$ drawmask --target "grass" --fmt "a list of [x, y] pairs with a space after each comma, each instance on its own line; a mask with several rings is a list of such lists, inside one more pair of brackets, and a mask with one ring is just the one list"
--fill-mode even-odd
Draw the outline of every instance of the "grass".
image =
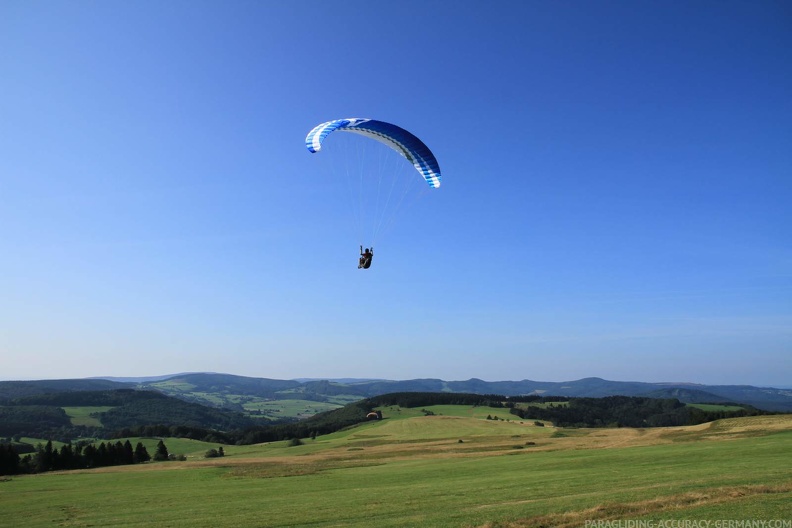
[[[705, 492], [689, 492], [666, 496], [654, 499], [624, 503], [603, 504], [594, 508], [522, 519], [514, 522], [498, 523], [492, 526], [500, 526], [504, 528], [514, 528], [540, 526], [552, 526], [556, 528], [567, 528], [578, 527], [592, 522], [631, 517], [637, 527], [640, 520], [657, 523], [660, 515], [669, 525], [678, 526], [673, 520], [710, 519], [738, 519], [743, 520], [752, 518], [765, 520], [768, 505], [779, 500], [786, 500], [792, 491], [792, 483], [788, 482], [780, 485], [750, 485], [713, 488]], [[759, 506], [753, 514], [745, 515], [748, 500], [753, 507]], [[780, 512], [789, 508], [779, 508]]]
[[259, 413], [265, 417], [274, 419], [293, 418], [304, 418], [312, 416], [318, 413], [339, 408], [341, 405], [337, 404], [320, 402], [315, 402], [304, 400], [275, 400], [253, 399], [243, 404], [244, 409], [249, 414], [255, 416]]
[[697, 408], [706, 411], [726, 411], [724, 412], [738, 411], [744, 409], [744, 407], [737, 405], [713, 404], [688, 403], [687, 406]]
[[[583, 526], [586, 520], [682, 518], [711, 519], [738, 518], [789, 519], [792, 502], [792, 415], [732, 419], [686, 428], [564, 430], [567, 436], [553, 438], [554, 428], [491, 420], [482, 419], [478, 409], [447, 406], [432, 409], [435, 416], [425, 416], [417, 410], [382, 408], [385, 419], [305, 442], [303, 446], [289, 447], [283, 442], [246, 446], [224, 446], [227, 456], [219, 459], [190, 458], [187, 462], [173, 462], [16, 477], [0, 483], [0, 517], [14, 526], [170, 526], [174, 527], [279, 526], [381, 526], [480, 527]], [[197, 454], [214, 445], [190, 442], [183, 447]], [[176, 452], [172, 439], [164, 439], [171, 452]], [[530, 449], [513, 448], [534, 441]]]
[[71, 420], [72, 425], [78, 426], [81, 425], [92, 427], [103, 427], [99, 419], [90, 414], [106, 412], [114, 407], [109, 406], [84, 406], [80, 407], [62, 407]]
[[[139, 442], [145, 446], [150, 455], [153, 455], [160, 440], [164, 442], [169, 453], [175, 455], [183, 455], [191, 459], [201, 459], [209, 449], [217, 449], [221, 444], [204, 442], [185, 438], [163, 438], [130, 437], [129, 440], [133, 447]], [[123, 444], [128, 438], [122, 438], [120, 440]], [[119, 440], [111, 440], [114, 443]]]
[[204, 392], [196, 390], [196, 386], [182, 381], [168, 380], [152, 384], [151, 386], [168, 394], [213, 407], [239, 410], [252, 417], [264, 420], [277, 420], [293, 418], [300, 419], [337, 408], [360, 399], [357, 395], [340, 395], [331, 397], [327, 402], [318, 402], [300, 399], [301, 392], [294, 390], [281, 391], [279, 399], [274, 399], [248, 395], [219, 392]]
[[180, 392], [189, 393], [193, 391], [196, 386], [192, 384], [183, 381], [169, 380], [164, 380], [156, 383], [152, 383], [151, 386], [157, 388], [166, 392]]

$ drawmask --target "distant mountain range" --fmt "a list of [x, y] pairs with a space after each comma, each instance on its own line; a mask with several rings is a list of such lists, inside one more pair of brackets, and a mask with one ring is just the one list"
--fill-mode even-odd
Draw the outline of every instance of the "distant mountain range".
[[508, 396], [532, 395], [577, 397], [642, 396], [661, 398], [676, 398], [685, 403], [730, 403], [745, 404], [769, 411], [792, 412], [792, 390], [744, 385], [707, 385], [687, 383], [658, 383], [611, 381], [595, 377], [565, 382], [547, 382], [527, 380], [490, 382], [474, 378], [464, 381], [446, 381], [439, 379], [388, 380], [366, 379], [316, 379], [284, 380], [257, 378], [215, 373], [186, 373], [171, 375], [130, 378], [105, 378], [28, 381], [0, 381], [0, 403], [16, 398], [55, 392], [105, 390], [117, 388], [132, 388], [157, 390], [169, 395], [195, 401], [195, 394], [240, 395], [278, 400], [294, 399], [324, 401], [341, 396], [360, 399], [398, 392], [441, 392], [503, 395]]

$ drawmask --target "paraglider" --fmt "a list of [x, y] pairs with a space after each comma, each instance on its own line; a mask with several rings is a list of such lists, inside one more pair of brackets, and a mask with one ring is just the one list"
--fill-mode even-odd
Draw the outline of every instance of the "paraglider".
[[313, 153], [318, 152], [324, 139], [332, 132], [336, 131], [356, 133], [380, 141], [398, 152], [414, 165], [432, 188], [440, 187], [441, 177], [439, 165], [435, 157], [426, 145], [419, 139], [409, 132], [395, 125], [371, 119], [350, 118], [335, 120], [320, 124], [310, 131], [306, 138], [306, 145], [309, 151]]
[[[438, 188], [442, 180], [439, 165], [433, 153], [423, 142], [410, 132], [395, 125], [378, 120], [359, 118], [349, 118], [330, 121], [318, 125], [309, 132], [305, 140], [306, 147], [312, 154], [322, 150], [324, 140], [333, 132], [349, 132], [373, 139], [385, 145], [409, 161], [431, 190]], [[376, 188], [377, 194], [385, 186], [377, 179], [378, 175], [368, 166], [360, 166], [360, 178], [355, 181], [354, 185], [362, 185], [366, 182], [375, 180], [371, 185]], [[375, 200], [364, 200], [357, 196], [365, 193], [350, 190], [353, 200], [367, 203], [372, 202], [397, 203], [393, 208], [398, 209], [401, 205], [402, 199], [391, 199], [391, 195], [382, 199], [377, 195]], [[366, 269], [370, 267], [373, 255], [373, 246], [364, 252], [361, 244], [360, 249], [359, 269]], [[386, 215], [377, 209], [371, 215], [377, 225], [372, 236], [372, 242], [382, 224], [387, 223], [383, 219]], [[359, 224], [364, 214], [360, 212], [355, 215]], [[375, 173], [372, 179], [370, 172]], [[350, 188], [353, 184], [347, 183]]]
[[370, 267], [373, 256], [373, 246], [370, 248], [372, 249], [366, 248], [365, 253], [361, 244], [360, 249], [360, 256], [358, 268], [367, 269]]

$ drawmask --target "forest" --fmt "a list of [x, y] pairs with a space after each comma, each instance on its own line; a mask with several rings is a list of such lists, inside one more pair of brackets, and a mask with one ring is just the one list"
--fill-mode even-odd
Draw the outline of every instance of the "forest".
[[[113, 440], [135, 437], [159, 438], [168, 437], [186, 438], [227, 445], [239, 445], [305, 438], [328, 434], [365, 421], [372, 410], [395, 406], [410, 408], [440, 405], [462, 405], [507, 408], [515, 418], [548, 422], [558, 427], [647, 427], [693, 425], [721, 418], [773, 413], [746, 406], [733, 410], [705, 410], [682, 403], [677, 399], [618, 396], [599, 398], [574, 398], [527, 396], [518, 397], [440, 392], [406, 392], [381, 395], [351, 403], [341, 408], [317, 414], [301, 421], [261, 425], [253, 419], [238, 413], [189, 403], [152, 391], [121, 390], [57, 393], [20, 398], [0, 408], [0, 439], [5, 438], [7, 443], [25, 437], [58, 440], [67, 443], [80, 438], [95, 438]], [[101, 427], [73, 425], [63, 408], [76, 406], [112, 407], [92, 414], [101, 422]], [[388, 419], [387, 410], [383, 410], [382, 419]]]
[[[139, 441], [134, 449], [130, 441], [102, 442], [98, 445], [83, 441], [61, 445], [60, 450], [54, 447], [52, 441], [48, 441], [45, 445], [39, 444], [34, 453], [21, 456], [13, 444], [0, 444], [0, 475], [10, 475], [24, 473], [36, 473], [63, 470], [93, 468], [106, 466], [125, 465], [148, 462], [152, 457], [145, 446]], [[160, 461], [172, 459], [163, 440], [159, 440], [153, 460]]]
[[[139, 427], [145, 425], [223, 431], [245, 429], [256, 425], [254, 420], [239, 413], [182, 401], [155, 391], [128, 389], [60, 392], [17, 398], [0, 407], [0, 437], [21, 436], [40, 438], [50, 438], [66, 442], [73, 438], [83, 437], [116, 438], [115, 431], [129, 427]], [[101, 427], [72, 424], [63, 407], [113, 407], [105, 411], [94, 414]]]
[[526, 406], [516, 405], [513, 400], [509, 404], [511, 413], [523, 419], [550, 421], [555, 427], [659, 427], [693, 425], [727, 417], [749, 416], [769, 413], [744, 405], [738, 410], [728, 411], [724, 410], [706, 411], [691, 405], [687, 405], [674, 398], [663, 399], [640, 397], [610, 396], [602, 398], [569, 398], [562, 402], [555, 398], [524, 398]]

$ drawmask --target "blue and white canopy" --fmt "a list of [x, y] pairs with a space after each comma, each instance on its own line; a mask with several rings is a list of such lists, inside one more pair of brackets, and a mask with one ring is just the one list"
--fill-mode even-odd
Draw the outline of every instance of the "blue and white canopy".
[[356, 133], [380, 141], [398, 152], [414, 165], [432, 188], [440, 187], [441, 175], [439, 165], [435, 157], [426, 145], [419, 139], [409, 132], [395, 125], [371, 119], [350, 118], [330, 121], [317, 126], [309, 132], [306, 138], [306, 145], [309, 151], [313, 153], [318, 152], [325, 137], [334, 131], [340, 131]]

